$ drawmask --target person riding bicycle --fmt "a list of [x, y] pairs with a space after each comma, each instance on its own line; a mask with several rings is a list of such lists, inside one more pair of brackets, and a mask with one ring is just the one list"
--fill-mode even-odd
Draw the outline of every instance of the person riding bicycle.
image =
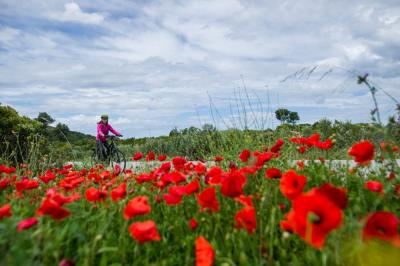
[[123, 137], [122, 136], [119, 132], [112, 128], [112, 127], [108, 122], [108, 116], [107, 114], [103, 114], [102, 116], [101, 114], [101, 119], [97, 124], [97, 131], [96, 142], [98, 151], [100, 151], [103, 157], [106, 158], [108, 157], [109, 145], [107, 142], [107, 137], [110, 131], [114, 134], [119, 137]]

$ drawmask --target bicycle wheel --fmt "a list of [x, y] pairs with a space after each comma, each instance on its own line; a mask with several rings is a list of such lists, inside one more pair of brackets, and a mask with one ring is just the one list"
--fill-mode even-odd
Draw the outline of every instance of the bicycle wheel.
[[115, 165], [119, 165], [120, 166], [122, 171], [124, 171], [126, 168], [126, 161], [125, 156], [120, 150], [116, 149], [115, 149], [111, 152], [110, 157], [110, 165], [114, 168]]

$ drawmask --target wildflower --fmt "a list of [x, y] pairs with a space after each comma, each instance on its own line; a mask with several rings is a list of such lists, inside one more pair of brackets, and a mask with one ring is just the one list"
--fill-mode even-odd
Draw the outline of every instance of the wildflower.
[[86, 196], [87, 201], [92, 202], [100, 201], [104, 201], [104, 200], [107, 196], [107, 191], [102, 191], [97, 189], [93, 187], [90, 187], [92, 188], [87, 189], [85, 193], [85, 198]]
[[362, 164], [368, 163], [368, 162], [374, 158], [374, 154], [375, 148], [373, 144], [371, 142], [367, 141], [362, 141], [360, 142], [355, 144], [349, 149], [348, 154], [354, 157], [354, 159], [357, 163]]
[[209, 209], [212, 211], [218, 211], [219, 209], [219, 204], [216, 197], [216, 191], [214, 187], [210, 187], [200, 192], [202, 193], [198, 194], [198, 202], [202, 209], [208, 208]]
[[287, 198], [291, 200], [295, 199], [296, 197], [302, 193], [303, 189], [307, 182], [307, 181], [306, 177], [302, 175], [298, 175], [294, 170], [289, 170], [283, 174], [281, 179], [280, 182], [280, 189], [283, 195]]
[[244, 149], [239, 156], [240, 160], [245, 163], [245, 161], [246, 163], [251, 156], [251, 154], [250, 150], [246, 149]]
[[335, 205], [341, 209], [345, 209], [346, 208], [348, 203], [348, 199], [346, 193], [346, 189], [338, 187], [336, 187], [328, 183], [326, 183], [319, 188], [315, 189], [317, 193], [321, 194], [330, 199]]
[[214, 262], [215, 254], [213, 249], [209, 242], [202, 236], [201, 236], [196, 239], [195, 244], [196, 265], [197, 266], [209, 266], [213, 265]]
[[273, 154], [270, 152], [266, 152], [259, 154], [257, 157], [256, 166], [261, 167], [273, 157]]
[[148, 199], [147, 196], [138, 196], [133, 198], [127, 203], [127, 204], [124, 210], [124, 215], [123, 215], [126, 220], [134, 218], [135, 216], [147, 214], [151, 212], [151, 207], [148, 203]]
[[186, 163], [187, 162], [185, 158], [181, 157], [174, 157], [172, 160], [173, 165], [175, 169], [175, 170], [180, 171], [184, 169], [184, 166]]
[[45, 199], [44, 199], [41, 205], [37, 210], [37, 214], [40, 215], [49, 215], [55, 220], [61, 220], [65, 218], [70, 215], [70, 212], [66, 209], [62, 208], [61, 204], [56, 201], [52, 199], [47, 198]]
[[42, 181], [43, 182], [47, 184], [48, 183], [52, 180], [56, 179], [56, 177], [54, 173], [49, 169], [48, 169], [43, 176], [39, 175], [39, 177]]
[[126, 194], [127, 194], [126, 187], [126, 183], [124, 182], [115, 188], [111, 190], [111, 198], [113, 201], [117, 201], [122, 199], [125, 198]]
[[6, 204], [1, 207], [0, 208], [0, 220], [1, 220], [5, 217], [11, 217], [12, 215], [11, 210], [11, 206], [10, 204]]
[[373, 192], [382, 193], [383, 193], [383, 186], [381, 182], [377, 181], [367, 181], [365, 184], [365, 188]]
[[235, 216], [236, 225], [234, 225], [238, 228], [243, 228], [247, 230], [249, 234], [252, 234], [256, 228], [256, 222], [255, 211], [254, 207], [247, 206], [237, 212]]
[[159, 161], [161, 162], [166, 160], [167, 159], [167, 155], [159, 155], [158, 158]]
[[18, 232], [20, 232], [27, 229], [31, 228], [33, 226], [38, 223], [38, 222], [37, 218], [33, 217], [29, 217], [31, 218], [28, 218], [19, 222], [17, 228]]
[[160, 236], [158, 233], [155, 222], [151, 220], [146, 220], [148, 221], [140, 222], [136, 222], [130, 225], [128, 229], [134, 239], [138, 241], [139, 243], [143, 243], [151, 241], [158, 241], [160, 240]]
[[278, 139], [275, 144], [275, 145], [271, 147], [270, 151], [273, 153], [278, 153], [283, 145], [284, 143], [285, 142], [281, 139]]
[[399, 221], [397, 217], [393, 213], [385, 211], [378, 211], [373, 213], [367, 217], [367, 220], [363, 230], [362, 236], [364, 241], [367, 241], [371, 239], [378, 239], [390, 242], [395, 241], [398, 236], [398, 229]]
[[327, 197], [313, 190], [308, 193], [299, 196], [293, 200], [292, 210], [287, 216], [288, 221], [292, 227], [294, 232], [304, 239], [307, 243], [318, 249], [322, 248], [326, 238], [329, 233], [341, 225], [343, 218], [343, 214], [341, 209]]
[[195, 193], [199, 191], [200, 187], [199, 181], [196, 179], [195, 179], [185, 186], [185, 194], [188, 195]]
[[246, 182], [246, 178], [241, 172], [237, 171], [230, 171], [226, 177], [222, 180], [221, 185], [221, 194], [228, 197], [235, 197], [239, 196], [243, 194], [243, 188]]
[[265, 178], [272, 179], [277, 179], [281, 178], [282, 174], [280, 170], [277, 168], [270, 168], [266, 170], [265, 174]]
[[189, 223], [189, 227], [191, 230], [195, 230], [197, 228], [198, 224], [198, 222], [193, 218], [191, 219], [190, 219]]
[[149, 151], [147, 155], [146, 156], [146, 161], [151, 161], [155, 160], [155, 153], [153, 151]]
[[143, 154], [140, 152], [136, 152], [132, 158], [133, 160], [137, 161], [143, 158]]

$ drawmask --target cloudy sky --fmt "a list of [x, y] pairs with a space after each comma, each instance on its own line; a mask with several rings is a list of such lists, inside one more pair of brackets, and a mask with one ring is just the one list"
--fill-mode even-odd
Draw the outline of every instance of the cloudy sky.
[[26, 1], [0, 0], [0, 103], [13, 106], [22, 114], [33, 117], [43, 110], [74, 130], [95, 134], [95, 123], [101, 113], [109, 113], [112, 125], [126, 136], [135, 137], [167, 134], [174, 127], [200, 126], [205, 123], [215, 123], [219, 128], [247, 126], [257, 128], [275, 127], [277, 122], [270, 113], [280, 106], [299, 113], [302, 123], [314, 122], [322, 118], [368, 122], [373, 104], [367, 88], [356, 84], [356, 75], [367, 73], [378, 89], [377, 96], [384, 119], [395, 112], [395, 103], [384, 92], [400, 100], [400, 4], [399, 0], [371, 1], [289, 1], [225, 0], [203, 1], [197, 0], [167, 1], [137, 0], [133, 1], [115, 0], [52, 1], [48, 0]]

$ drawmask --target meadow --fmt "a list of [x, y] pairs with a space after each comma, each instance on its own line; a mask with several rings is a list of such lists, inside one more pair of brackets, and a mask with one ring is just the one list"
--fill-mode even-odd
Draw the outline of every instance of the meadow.
[[[344, 144], [346, 148], [335, 148], [339, 141], [333, 136], [326, 137], [323, 132], [313, 132], [307, 135], [286, 135], [285, 139], [277, 138], [257, 147], [244, 148], [245, 140], [235, 146], [212, 150], [213, 156], [203, 161], [191, 161], [183, 155], [176, 156], [150, 151], [146, 153], [136, 151], [130, 154], [131, 160], [144, 162], [142, 167], [123, 171], [117, 166], [111, 168], [107, 165], [76, 166], [69, 164], [31, 169], [30, 164], [3, 164], [0, 168], [0, 265], [250, 265], [396, 265], [400, 259], [399, 213], [400, 187], [400, 169], [395, 159], [399, 157], [399, 147], [395, 140], [382, 133], [379, 141], [366, 139]], [[341, 156], [357, 163], [355, 167], [333, 165], [328, 159]], [[378, 167], [373, 170], [366, 170], [373, 159]], [[292, 159], [299, 160], [293, 165]]]

